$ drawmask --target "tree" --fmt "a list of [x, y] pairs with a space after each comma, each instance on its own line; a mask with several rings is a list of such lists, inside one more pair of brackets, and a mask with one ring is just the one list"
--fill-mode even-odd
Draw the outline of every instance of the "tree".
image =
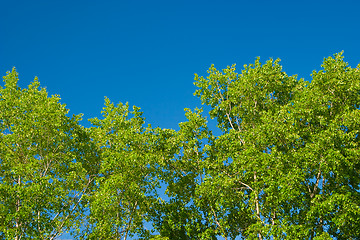
[[46, 90], [39, 87], [39, 83], [36, 78], [27, 89], [22, 89], [17, 85], [18, 75], [15, 68], [4, 77], [5, 87], [0, 89], [0, 159], [1, 163], [0, 174], [0, 233], [3, 238], [10, 239], [53, 239], [69, 229], [78, 227], [83, 216], [83, 196], [89, 191], [92, 181], [90, 173], [83, 164], [86, 160], [88, 167], [91, 166], [91, 158], [86, 150], [90, 147], [87, 143], [88, 139], [83, 127], [78, 124], [80, 116], [67, 117], [68, 110], [60, 103], [58, 96], [48, 97]]
[[201, 115], [202, 110], [196, 109], [193, 113], [190, 109], [186, 109], [187, 122], [180, 123], [180, 130], [163, 138], [165, 141], [161, 143], [162, 148], [158, 152], [161, 156], [159, 176], [162, 181], [166, 183], [167, 187], [165, 192], [170, 199], [167, 201], [162, 201], [154, 207], [154, 210], [151, 215], [156, 230], [160, 232], [161, 236], [171, 239], [216, 239], [215, 236], [219, 231], [214, 224], [214, 218], [206, 211], [209, 209], [208, 202], [205, 197], [201, 200], [201, 193], [197, 192], [197, 188], [202, 184], [206, 175], [203, 171], [206, 169], [204, 160], [207, 150], [206, 142], [211, 140], [212, 136], [206, 125], [207, 121]]
[[210, 239], [221, 236], [227, 239], [238, 237], [246, 239], [357, 239], [360, 234], [358, 228], [360, 219], [359, 144], [359, 107], [360, 79], [359, 66], [354, 69], [347, 66], [341, 53], [324, 60], [321, 71], [312, 73], [313, 80], [308, 82], [286, 74], [277, 60], [269, 60], [263, 65], [258, 58], [254, 64], [246, 65], [240, 74], [236, 73], [236, 65], [229, 67], [220, 72], [212, 65], [206, 78], [195, 75], [195, 85], [199, 88], [194, 94], [202, 99], [202, 103], [210, 107], [210, 117], [215, 118], [222, 133], [215, 138], [208, 129], [206, 121], [199, 111], [187, 112], [188, 122], [181, 123], [175, 141], [178, 148], [174, 155], [163, 168], [167, 174], [164, 178], [168, 184], [167, 192], [170, 200], [162, 205], [164, 214], [155, 222], [163, 236], [170, 236], [174, 232], [182, 230], [183, 238]]
[[102, 119], [94, 118], [89, 121], [94, 125], [90, 130], [90, 135], [93, 142], [96, 146], [100, 159], [100, 169], [95, 181], [97, 188], [89, 197], [88, 207], [89, 211], [87, 218], [86, 227], [80, 238], [89, 239], [128, 239], [136, 234], [139, 236], [150, 236], [148, 231], [144, 229], [144, 224], [147, 219], [147, 214], [150, 208], [157, 198], [156, 189], [159, 185], [156, 176], [155, 165], [158, 157], [152, 147], [156, 142], [158, 138], [156, 132], [150, 126], [144, 127], [144, 119], [139, 108], [134, 106], [131, 112], [128, 105], [120, 103], [116, 106], [107, 98], [105, 98], [105, 106], [102, 112]]
[[[238, 228], [221, 234], [225, 237], [238, 235], [248, 239], [286, 238], [323, 239], [333, 237], [340, 239], [356, 239], [359, 235], [358, 227], [360, 219], [359, 170], [359, 107], [360, 79], [359, 66], [355, 69], [347, 66], [341, 54], [337, 54], [332, 58], [325, 59], [321, 71], [312, 73], [313, 78], [312, 82], [305, 82], [283, 72], [278, 60], [269, 60], [263, 66], [258, 59], [239, 74], [235, 72], [235, 65], [220, 72], [212, 66], [209, 70], [209, 76], [205, 78], [196, 76], [195, 85], [199, 88], [195, 93], [203, 102], [211, 107], [210, 116], [217, 119], [219, 128], [224, 132], [214, 142], [213, 149], [205, 159], [208, 172], [207, 180], [198, 187], [215, 202], [216, 210], [224, 212], [217, 217], [223, 229], [231, 229], [235, 224]], [[245, 213], [252, 218], [236, 219], [237, 214]], [[217, 191], [216, 197], [209, 194]]]
[[[145, 239], [217, 239], [220, 235], [225, 239], [360, 239], [360, 144], [359, 140], [360, 120], [360, 64], [355, 68], [349, 67], [340, 53], [324, 60], [321, 71], [314, 71], [310, 83], [282, 71], [280, 60], [268, 60], [264, 65], [257, 59], [237, 74], [235, 65], [219, 71], [211, 65], [207, 77], [195, 76], [196, 94], [207, 107], [211, 118], [216, 119], [221, 133], [213, 135], [202, 109], [186, 110], [186, 121], [179, 124], [179, 131], [148, 127], [138, 107], [129, 110], [128, 104], [113, 105], [106, 97], [101, 119], [91, 119], [92, 128], [84, 128], [79, 125], [80, 116], [67, 117], [68, 112], [56, 96], [48, 97], [45, 89], [40, 88], [37, 79], [26, 89], [19, 88], [15, 69], [5, 77], [5, 87], [0, 89], [0, 236], [4, 238], [25, 239], [52, 239], [69, 229], [78, 239], [128, 239], [134, 237]], [[152, 223], [154, 230], [145, 228]]]
[[[297, 81], [295, 77], [289, 77], [282, 71], [279, 61], [270, 60], [263, 66], [257, 58], [255, 64], [247, 65], [240, 75], [235, 72], [235, 65], [226, 69], [221, 73], [212, 66], [209, 70], [209, 75], [207, 79], [196, 76], [195, 83], [199, 88], [195, 94], [201, 97], [202, 102], [211, 106], [210, 116], [217, 119], [219, 128], [224, 133], [216, 139], [213, 147], [214, 149], [208, 160], [213, 169], [208, 178], [210, 182], [204, 186], [203, 192], [220, 191], [227, 194], [221, 198], [213, 197], [218, 209], [225, 213], [218, 216], [223, 216], [223, 228], [229, 229], [236, 222], [237, 230], [233, 229], [231, 235], [223, 233], [224, 237], [239, 235], [251, 239], [256, 238], [263, 239], [270, 233], [276, 231], [276, 221], [279, 217], [277, 210], [280, 206], [281, 195], [285, 194], [286, 188], [280, 187], [288, 181], [287, 177], [279, 175], [287, 169], [287, 154], [281, 161], [277, 153], [277, 147], [283, 147], [281, 140], [276, 134], [282, 133], [275, 128], [277, 123], [283, 127], [281, 113], [286, 112], [284, 108], [291, 104], [297, 88], [301, 88], [302, 82]], [[248, 217], [239, 221], [234, 221], [234, 217], [240, 218], [242, 214]]]

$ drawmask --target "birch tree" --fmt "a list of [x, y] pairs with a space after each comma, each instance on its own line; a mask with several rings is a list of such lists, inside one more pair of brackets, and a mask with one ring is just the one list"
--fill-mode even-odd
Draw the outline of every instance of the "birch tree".
[[83, 203], [84, 197], [88, 192], [92, 183], [91, 170], [95, 168], [91, 163], [91, 157], [88, 153], [87, 136], [84, 130], [78, 123], [80, 116], [67, 117], [68, 111], [65, 106], [59, 103], [59, 96], [49, 96], [44, 88], [40, 88], [37, 78], [26, 88], [22, 90], [18, 85], [18, 75], [15, 68], [4, 77], [5, 86], [0, 88], [0, 219], [0, 235], [7, 239], [53, 239], [67, 231], [79, 227], [83, 212]]

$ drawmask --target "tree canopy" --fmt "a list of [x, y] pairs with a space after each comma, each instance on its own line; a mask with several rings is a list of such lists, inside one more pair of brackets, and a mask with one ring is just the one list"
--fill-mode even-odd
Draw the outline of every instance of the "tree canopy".
[[[77, 239], [216, 239], [220, 237], [229, 239], [360, 239], [360, 144], [359, 140], [360, 120], [360, 64], [354, 69], [343, 60], [342, 52], [324, 59], [321, 71], [313, 71], [311, 82], [287, 75], [283, 70], [279, 60], [270, 59], [263, 64], [258, 57], [253, 64], [245, 65], [239, 73], [235, 64], [220, 71], [211, 65], [206, 76], [195, 75], [196, 95], [206, 107], [208, 113], [201, 108], [185, 109], [186, 122], [179, 123], [179, 130], [156, 128], [146, 124], [140, 108], [120, 103], [116, 105], [106, 98], [101, 118], [90, 119], [92, 127], [87, 128], [80, 125], [81, 115], [68, 116], [68, 110], [59, 102], [60, 96], [48, 96], [46, 89], [41, 88], [37, 78], [25, 89], [20, 88], [15, 68], [4, 77], [4, 86], [0, 88], [0, 237], [8, 239], [54, 239], [68, 231]], [[208, 125], [207, 116], [216, 120], [220, 133], [216, 135]]]

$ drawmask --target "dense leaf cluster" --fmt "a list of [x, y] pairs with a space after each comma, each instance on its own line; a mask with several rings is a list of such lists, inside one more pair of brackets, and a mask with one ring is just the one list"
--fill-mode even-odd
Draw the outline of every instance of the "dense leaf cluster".
[[220, 236], [227, 239], [360, 239], [360, 144], [359, 140], [360, 120], [360, 66], [350, 68], [340, 53], [324, 60], [321, 71], [314, 71], [310, 83], [286, 74], [277, 60], [269, 60], [263, 65], [258, 58], [254, 64], [247, 65], [238, 73], [235, 65], [219, 71], [212, 65], [206, 77], [195, 76], [196, 94], [210, 109], [209, 116], [217, 120], [221, 134], [215, 136], [209, 128], [202, 109], [186, 110], [187, 121], [180, 123], [178, 131], [147, 126], [139, 108], [130, 109], [127, 103], [115, 105], [106, 98], [101, 118], [89, 119], [93, 127], [87, 128], [80, 125], [81, 115], [68, 117], [68, 110], [59, 101], [59, 96], [49, 96], [36, 79], [25, 89], [18, 87], [18, 75], [15, 68], [4, 77], [4, 86], [0, 88], [0, 237], [6, 239], [55, 239], [65, 232], [71, 232], [76, 239], [127, 239], [131, 238], [154, 239], [216, 239]]

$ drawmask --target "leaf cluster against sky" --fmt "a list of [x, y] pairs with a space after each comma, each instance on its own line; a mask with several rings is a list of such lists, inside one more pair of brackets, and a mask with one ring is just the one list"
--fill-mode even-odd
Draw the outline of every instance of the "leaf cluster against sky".
[[313, 71], [311, 83], [286, 74], [278, 60], [271, 59], [262, 64], [259, 58], [239, 71], [234, 64], [220, 71], [211, 65], [206, 76], [195, 76], [196, 96], [211, 109], [207, 114], [216, 121], [220, 134], [214, 135], [201, 108], [186, 109], [186, 121], [179, 123], [179, 130], [152, 127], [146, 123], [139, 108], [120, 103], [115, 105], [107, 98], [100, 118], [90, 118], [91, 128], [80, 125], [81, 115], [69, 116], [68, 111], [56, 95], [49, 97], [45, 89], [41, 88], [37, 78], [26, 88], [19, 87], [15, 68], [4, 77], [4, 86], [0, 90], [0, 175], [0, 237], [16, 239], [33, 238], [53, 239], [68, 231], [77, 239], [127, 239], [133, 237], [147, 239], [240, 239], [357, 239], [360, 234], [358, 227], [360, 223], [360, 151], [359, 140], [360, 64], [354, 69], [343, 60], [342, 52], [325, 59], [319, 71]]

